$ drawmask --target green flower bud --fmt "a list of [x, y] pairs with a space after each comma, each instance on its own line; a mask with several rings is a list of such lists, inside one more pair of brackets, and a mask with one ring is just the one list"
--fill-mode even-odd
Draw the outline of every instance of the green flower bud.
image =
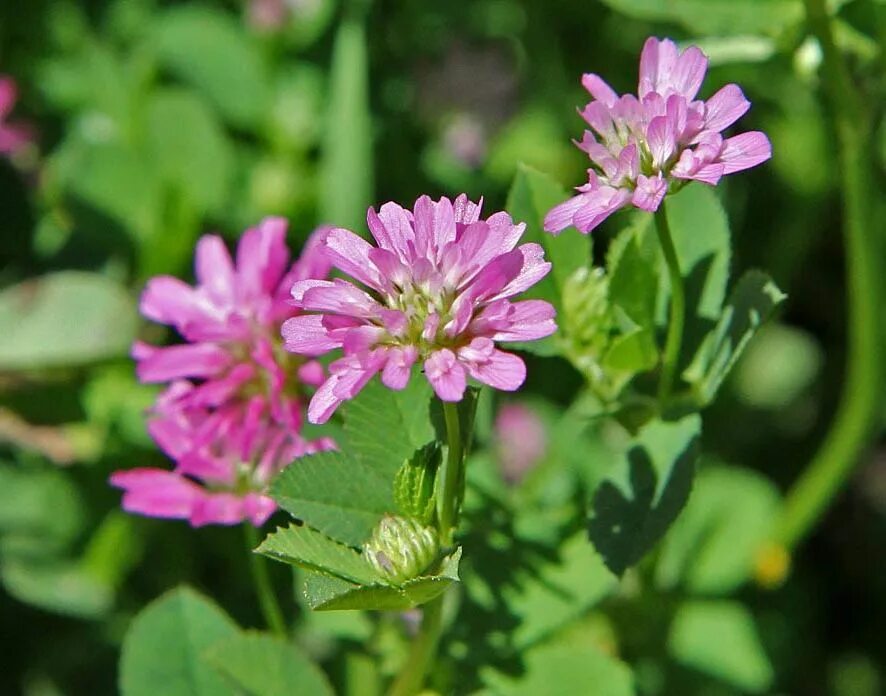
[[436, 531], [422, 525], [416, 520], [398, 516], [386, 515], [381, 520], [370, 538], [363, 546], [363, 554], [369, 564], [392, 584], [399, 585], [418, 576], [427, 569], [437, 556], [439, 548], [439, 543]]

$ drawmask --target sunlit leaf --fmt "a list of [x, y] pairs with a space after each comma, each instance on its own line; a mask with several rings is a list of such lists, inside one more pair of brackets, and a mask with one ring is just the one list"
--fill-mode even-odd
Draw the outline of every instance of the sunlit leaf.
[[668, 650], [675, 659], [682, 663], [725, 681], [745, 692], [756, 693], [767, 692], [774, 678], [773, 668], [762, 646], [753, 618], [746, 608], [737, 602], [727, 601], [691, 601], [683, 604], [678, 610], [671, 627], [668, 642]]
[[0, 292], [0, 370], [18, 370], [79, 365], [127, 354], [135, 334], [136, 316], [134, 300], [125, 288], [109, 278], [96, 274], [74, 271], [63, 271], [30, 280]]
[[383, 514], [395, 511], [392, 488], [392, 477], [370, 466], [363, 461], [340, 452], [322, 452], [298, 460], [281, 472], [272, 484], [271, 494], [278, 504], [292, 515], [335, 540], [353, 546], [359, 546], [367, 539]]
[[206, 654], [206, 660], [220, 672], [251, 696], [290, 696], [295, 693], [322, 696], [333, 696], [334, 692], [323, 672], [293, 644], [272, 636], [255, 632], [244, 632], [222, 640], [210, 647]]
[[237, 693], [203, 658], [207, 649], [224, 639], [236, 636], [238, 629], [231, 619], [209, 600], [190, 589], [183, 587], [172, 591], [155, 600], [140, 612], [133, 621], [123, 641], [120, 665], [119, 686], [122, 696], [155, 696], [160, 689], [165, 696], [223, 696]]

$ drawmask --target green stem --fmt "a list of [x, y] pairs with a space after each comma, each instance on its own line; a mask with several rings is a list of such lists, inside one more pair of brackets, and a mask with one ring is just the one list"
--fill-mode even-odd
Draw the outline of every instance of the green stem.
[[669, 321], [658, 392], [659, 408], [664, 409], [671, 394], [679, 363], [685, 318], [685, 298], [683, 281], [676, 252], [668, 223], [665, 203], [663, 202], [655, 216], [656, 229], [668, 270], [671, 289]]
[[436, 653], [442, 626], [443, 594], [424, 605], [422, 622], [419, 634], [412, 643], [411, 650], [404, 667], [389, 691], [389, 696], [413, 696], [418, 693], [422, 686], [431, 661]]
[[867, 183], [874, 178], [869, 159], [870, 120], [851, 80], [848, 68], [836, 45], [824, 0], [805, 0], [808, 22], [822, 46], [824, 85], [827, 90], [836, 130], [841, 181], [847, 291], [847, 362], [844, 389], [831, 428], [810, 465], [788, 493], [778, 538], [788, 548], [797, 545], [814, 526], [851, 473], [870, 437], [879, 405], [880, 375], [878, 348], [880, 330], [878, 312], [880, 297], [877, 264], [881, 255], [871, 227], [873, 196]]
[[248, 554], [250, 559], [250, 567], [256, 593], [266, 624], [271, 631], [281, 637], [286, 637], [287, 630], [284, 618], [271, 583], [266, 562], [261, 555], [254, 553], [254, 549], [258, 546], [260, 542], [257, 529], [249, 523], [243, 523]]
[[457, 403], [442, 402], [447, 433], [448, 447], [448, 455], [442, 474], [441, 485], [438, 493], [437, 504], [439, 529], [443, 546], [451, 546], [458, 516], [458, 504], [461, 499], [461, 488], [464, 478], [462, 468], [463, 461], [462, 440], [460, 432], [460, 424]]
[[[464, 452], [461, 439], [458, 403], [442, 402], [447, 434], [448, 454], [438, 481], [437, 500], [438, 529], [442, 546], [452, 546], [458, 521], [458, 508], [462, 497]], [[421, 689], [432, 660], [436, 654], [442, 627], [442, 616], [444, 593], [424, 605], [421, 628], [412, 646], [404, 667], [389, 691], [389, 696], [413, 696]]]

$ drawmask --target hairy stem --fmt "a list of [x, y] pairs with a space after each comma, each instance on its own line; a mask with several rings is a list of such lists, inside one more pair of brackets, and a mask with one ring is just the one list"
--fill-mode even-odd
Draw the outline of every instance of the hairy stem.
[[[442, 402], [447, 434], [448, 454], [438, 480], [437, 502], [438, 529], [443, 547], [452, 546], [458, 519], [458, 507], [462, 496], [464, 456], [457, 403]], [[414, 696], [421, 688], [432, 661], [436, 654], [442, 626], [442, 614], [444, 595], [441, 595], [424, 605], [420, 631], [413, 643], [404, 667], [389, 691], [389, 696]]]
[[281, 637], [286, 637], [287, 631], [284, 617], [271, 584], [266, 561], [262, 556], [253, 552], [260, 542], [257, 529], [246, 521], [243, 525], [255, 591], [267, 626], [271, 631]]
[[659, 408], [664, 409], [671, 394], [679, 363], [685, 318], [685, 296], [682, 276], [668, 221], [664, 200], [655, 216], [656, 230], [668, 270], [671, 288], [669, 321], [658, 391]]
[[824, 80], [835, 126], [839, 156], [846, 265], [847, 299], [847, 362], [843, 392], [831, 428], [811, 463], [787, 495], [779, 533], [779, 540], [789, 548], [799, 543], [814, 526], [850, 474], [870, 437], [879, 402], [880, 372], [878, 352], [880, 295], [877, 264], [881, 255], [871, 226], [873, 197], [868, 183], [873, 177], [869, 156], [870, 119], [853, 84], [846, 64], [836, 45], [824, 0], [805, 0], [808, 22], [822, 46]]

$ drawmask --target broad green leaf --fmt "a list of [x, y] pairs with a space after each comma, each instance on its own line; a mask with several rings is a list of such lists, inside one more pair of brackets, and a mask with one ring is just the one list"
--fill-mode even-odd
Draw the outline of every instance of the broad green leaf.
[[97, 274], [75, 271], [62, 271], [29, 280], [0, 292], [0, 370], [14, 370], [48, 368], [80, 365], [127, 354], [135, 333], [137, 318], [134, 302], [125, 288], [109, 278]]
[[[695, 307], [696, 317], [707, 320], [716, 320], [720, 315], [722, 306], [726, 297], [731, 256], [731, 240], [727, 216], [713, 188], [693, 183], [666, 200], [667, 215], [685, 286], [687, 312], [691, 313]], [[664, 317], [664, 301], [670, 296], [668, 275], [665, 271], [660, 276], [663, 289], [660, 293], [660, 312]]]
[[631, 332], [616, 337], [611, 343], [603, 358], [602, 366], [606, 369], [634, 373], [650, 370], [657, 364], [659, 353], [652, 332], [647, 329], [637, 329]]
[[717, 466], [701, 470], [686, 508], [664, 542], [656, 570], [657, 583], [667, 590], [681, 584], [692, 593], [709, 594], [726, 594], [736, 589], [753, 575], [758, 556], [767, 541], [772, 538], [780, 507], [779, 494], [772, 482], [752, 470]]
[[678, 610], [671, 627], [668, 642], [668, 650], [675, 659], [683, 664], [723, 680], [745, 692], [756, 693], [767, 692], [774, 678], [773, 668], [762, 646], [751, 614], [740, 603], [729, 601], [691, 601], [683, 604]]
[[608, 290], [609, 300], [614, 309], [639, 327], [653, 331], [655, 323], [659, 278], [663, 265], [658, 256], [656, 247], [649, 238], [653, 231], [644, 225], [634, 224], [621, 231], [610, 246], [607, 255], [606, 264], [609, 281]]
[[343, 448], [368, 465], [392, 479], [400, 465], [418, 449], [435, 438], [435, 432], [430, 420], [431, 389], [423, 375], [414, 373], [407, 387], [401, 391], [390, 390], [382, 385], [378, 379], [371, 380], [357, 397], [345, 403], [341, 409], [344, 419], [345, 442]]
[[732, 381], [735, 391], [741, 400], [756, 407], [776, 410], [786, 407], [806, 392], [819, 374], [824, 360], [823, 350], [813, 336], [803, 329], [776, 323], [769, 323], [763, 327], [747, 346], [742, 357], [734, 368], [734, 377]]
[[458, 566], [462, 551], [458, 550], [445, 559], [440, 574], [432, 576], [422, 576], [406, 582], [400, 587], [380, 585], [358, 585], [339, 578], [316, 573], [309, 574], [306, 579], [304, 590], [309, 606], [315, 610], [375, 610], [402, 611], [417, 607], [439, 596], [451, 585], [459, 580], [458, 573]]
[[526, 671], [517, 678], [500, 673], [491, 668], [484, 668], [481, 673], [483, 680], [492, 693], [501, 696], [561, 696], [565, 694], [587, 694], [595, 696], [632, 696], [636, 693], [631, 672], [627, 665], [612, 656], [602, 640], [585, 626], [579, 626], [555, 639], [534, 646], [522, 655]]
[[618, 575], [637, 562], [662, 538], [685, 504], [692, 486], [698, 452], [701, 423], [698, 415], [691, 415], [675, 422], [651, 421], [615, 453], [614, 468], [593, 494], [588, 525], [590, 539], [610, 569]]
[[323, 222], [348, 228], [359, 233], [364, 230], [367, 208], [373, 201], [373, 165], [368, 76], [368, 60], [364, 19], [354, 11], [346, 14], [337, 30], [330, 69], [329, 96], [321, 153], [319, 180], [319, 216]]
[[736, 286], [715, 328], [706, 336], [692, 362], [683, 373], [683, 378], [690, 383], [700, 404], [705, 405], [713, 401], [720, 386], [761, 324], [766, 321], [786, 297], [766, 274], [758, 271], [750, 271], [743, 276]]
[[0, 579], [7, 592], [17, 600], [55, 613], [88, 619], [98, 618], [110, 610], [113, 600], [113, 590], [111, 586], [97, 577], [76, 560], [35, 559], [11, 554], [7, 552], [0, 562]]
[[165, 89], [153, 93], [146, 108], [147, 140], [150, 153], [156, 163], [157, 169], [167, 185], [184, 194], [203, 212], [220, 213], [228, 202], [233, 172], [233, 153], [223, 130], [214, 113], [193, 92], [182, 89]]
[[392, 477], [342, 452], [321, 452], [297, 460], [278, 475], [271, 485], [271, 496], [289, 513], [338, 542], [357, 547], [367, 539], [383, 514], [396, 511], [392, 491]]
[[244, 632], [222, 640], [211, 646], [205, 654], [206, 660], [241, 689], [251, 696], [291, 696], [296, 693], [314, 696], [334, 696], [334, 692], [323, 672], [293, 644], [272, 636], [256, 632]]
[[256, 551], [276, 560], [300, 566], [307, 569], [327, 573], [363, 585], [382, 583], [382, 579], [363, 557], [361, 553], [350, 547], [339, 543], [306, 526], [290, 525], [268, 535]]
[[568, 623], [583, 615], [617, 588], [617, 580], [607, 569], [599, 555], [588, 552], [587, 541], [580, 532], [564, 542], [559, 549], [557, 562], [548, 564], [539, 569], [538, 574], [526, 579], [517, 586], [509, 585], [505, 588], [503, 596], [505, 602], [521, 620], [513, 635], [514, 647], [522, 650], [548, 637]]
[[154, 36], [155, 48], [162, 64], [169, 70], [201, 91], [218, 109], [233, 126], [251, 128], [261, 123], [265, 117], [270, 97], [268, 70], [262, 58], [263, 53], [236, 19], [229, 12], [207, 6], [183, 5], [166, 10], [156, 21]]
[[[506, 207], [515, 222], [524, 222], [527, 228], [520, 243], [535, 242], [545, 249], [545, 258], [552, 263], [552, 269], [547, 276], [520, 297], [524, 299], [539, 298], [552, 303], [559, 313], [562, 307], [562, 295], [568, 279], [579, 268], [586, 266], [590, 260], [590, 237], [569, 229], [558, 237], [543, 231], [543, 220], [548, 211], [567, 197], [567, 193], [561, 185], [549, 176], [530, 167], [521, 164], [509, 192]], [[552, 339], [522, 343], [520, 347], [544, 355], [556, 355], [557, 349]]]
[[203, 657], [207, 649], [224, 639], [236, 636], [238, 629], [231, 619], [209, 600], [188, 588], [183, 587], [172, 591], [153, 601], [135, 617], [123, 641], [120, 665], [119, 686], [122, 696], [155, 696], [159, 693], [169, 696], [223, 696], [236, 693]]

